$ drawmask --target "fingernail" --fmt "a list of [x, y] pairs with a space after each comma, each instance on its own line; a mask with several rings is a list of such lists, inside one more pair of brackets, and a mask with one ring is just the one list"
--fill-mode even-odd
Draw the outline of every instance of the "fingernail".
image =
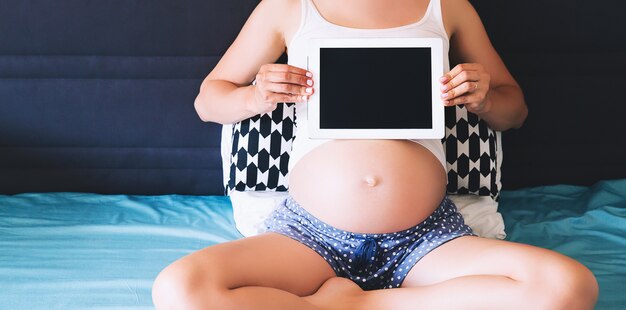
[[446, 100], [442, 102], [444, 103], [443, 104], [447, 106], [448, 106], [450, 102]]
[[442, 85], [441, 88], [442, 91], [446, 91], [448, 88], [448, 86], [446, 85]]
[[307, 93], [312, 93], [312, 88], [306, 88], [305, 91]]
[[448, 79], [447, 78], [446, 76], [442, 76], [439, 80], [441, 81], [439, 82], [444, 82]]
[[307, 79], [307, 85], [311, 86], [312, 84], [313, 86], [313, 81], [309, 79], [308, 81]]
[[313, 74], [310, 72], [306, 72], [306, 76], [309, 77], [313, 77]]
[[307, 101], [308, 99], [308, 97], [306, 96], [302, 96], [302, 101]]
[[440, 96], [443, 98], [445, 98], [449, 96], [449, 94], [448, 93], [444, 93]]

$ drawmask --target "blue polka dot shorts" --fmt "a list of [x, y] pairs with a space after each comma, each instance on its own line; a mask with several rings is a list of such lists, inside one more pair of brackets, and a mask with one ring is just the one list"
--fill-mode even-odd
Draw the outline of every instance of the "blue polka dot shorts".
[[323, 257], [333, 269], [337, 276], [351, 279], [363, 289], [368, 290], [399, 287], [410, 270], [420, 259], [442, 244], [461, 236], [474, 235], [470, 227], [464, 224], [464, 220], [454, 204], [449, 198], [445, 197], [440, 205], [427, 219], [415, 226], [406, 230], [392, 233], [374, 234], [355, 233], [338, 229], [322, 222], [304, 209], [289, 195], [270, 215], [265, 221], [268, 231], [281, 234], [303, 243]]

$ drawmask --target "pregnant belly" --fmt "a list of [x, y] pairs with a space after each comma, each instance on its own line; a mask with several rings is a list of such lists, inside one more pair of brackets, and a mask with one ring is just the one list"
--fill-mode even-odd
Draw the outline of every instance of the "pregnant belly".
[[334, 140], [323, 144], [304, 156], [290, 171], [290, 194], [300, 205], [317, 218], [334, 227], [352, 232], [371, 233], [387, 233], [407, 229], [419, 223], [429, 216], [439, 205], [445, 194], [446, 179], [445, 170], [435, 156], [425, 148], [417, 143], [405, 140]]

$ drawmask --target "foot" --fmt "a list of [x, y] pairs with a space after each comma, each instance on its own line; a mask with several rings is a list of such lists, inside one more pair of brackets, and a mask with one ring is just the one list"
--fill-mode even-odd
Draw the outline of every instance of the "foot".
[[318, 290], [315, 294], [305, 297], [304, 298], [314, 305], [321, 309], [337, 310], [344, 309], [359, 309], [359, 305], [365, 292], [355, 283], [348, 279], [340, 277], [334, 277], [327, 280]]

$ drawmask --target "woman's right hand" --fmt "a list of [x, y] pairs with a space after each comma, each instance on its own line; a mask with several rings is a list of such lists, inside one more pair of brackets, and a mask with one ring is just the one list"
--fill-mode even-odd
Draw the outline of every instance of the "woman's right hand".
[[285, 64], [265, 64], [260, 69], [256, 77], [256, 82], [253, 86], [254, 92], [254, 100], [248, 103], [248, 109], [258, 114], [268, 113], [276, 109], [277, 103], [288, 102], [305, 102], [313, 92], [313, 84], [312, 73], [304, 69]]

